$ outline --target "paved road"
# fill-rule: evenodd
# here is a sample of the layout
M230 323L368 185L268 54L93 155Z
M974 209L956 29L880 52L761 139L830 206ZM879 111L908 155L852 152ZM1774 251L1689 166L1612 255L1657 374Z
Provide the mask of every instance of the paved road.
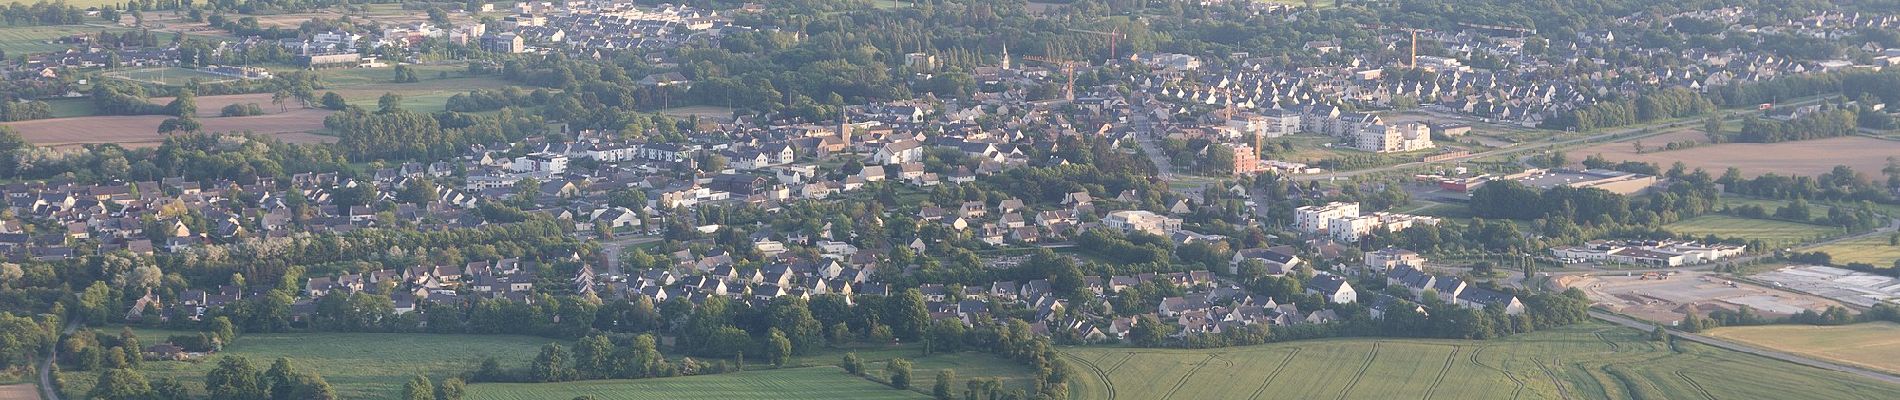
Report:
M57 351L58 345L56 340L54 345L47 350L44 356L40 361L38 368L39 378L39 386L43 400L61 400L60 395L53 385L52 364L57 358ZM80 326L77 322L68 323L61 333L62 337L73 332Z
M1734 351L1766 357L1807 366L1852 374L1893 384L1900 384L1900 376L1865 369L1806 357L1794 354L1764 349L1697 334L1668 330L1669 334L1677 338ZM1645 331L1653 330L1656 325L1594 310L1589 312L1593 318Z

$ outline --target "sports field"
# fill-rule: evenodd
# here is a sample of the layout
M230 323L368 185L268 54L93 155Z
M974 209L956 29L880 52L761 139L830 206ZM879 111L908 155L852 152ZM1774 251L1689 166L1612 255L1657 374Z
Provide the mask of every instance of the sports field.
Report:
M1829 254L1834 264L1865 263L1880 267L1890 267L1895 265L1896 260L1900 260L1900 246L1891 246L1889 234L1875 234L1868 236L1842 241L1811 249Z
M541 384L488 383L470 385L465 400L482 400L572 399L581 396L592 396L598 400L691 399L769 399L796 400L925 399L929 397L917 392L896 389L847 374L840 368L821 366L684 377L625 380L610 380ZM916 375L927 388L934 376Z
M1573 399L1890 399L1900 392L1900 386L1689 343L1670 346L1647 340L1644 332L1598 324L1579 325L1491 341L1380 339L1319 340L1223 349L1190 350L1089 347L1064 349L1064 354L1077 365L1079 379L1072 391L1082 399L1511 399L1528 398Z
M1756 239L1762 240L1772 247L1781 247L1810 241L1842 233L1839 229L1817 225L1776 220L1754 219L1718 214L1709 214L1678 221L1664 226L1669 232L1696 237L1700 237L1712 234L1723 238Z
M483 358L494 357L506 366L521 366L529 362L550 339L521 336L344 333L301 333L297 334L258 334L242 336L223 352L203 362L146 362L140 368L148 379L173 378L183 383L195 393L202 395L205 373L215 367L217 357L224 355L243 355L259 370L267 369L277 357L290 357L299 365L316 371L335 387L337 394L346 399L393 399L399 396L402 385L412 376L419 373L439 378L476 369ZM75 398L84 398L98 376L97 372L61 372L61 378L67 382L63 391ZM155 343L173 332L140 330L141 341Z
M1900 324L1886 323L1864 323L1840 326L1779 325L1717 328L1708 335L1773 349L1894 373L1900 373Z

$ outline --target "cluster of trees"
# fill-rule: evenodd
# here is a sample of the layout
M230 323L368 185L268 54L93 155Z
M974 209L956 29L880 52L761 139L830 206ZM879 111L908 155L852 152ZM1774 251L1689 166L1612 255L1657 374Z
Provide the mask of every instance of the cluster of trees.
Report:
M499 361L492 358L486 359L478 370L469 375L474 382L554 382L599 379L630 379L692 375L723 372L734 368L722 363L706 365L685 357L676 363L669 362L658 349L655 337L650 334L597 334L580 338L571 352L559 344L551 343L543 346L538 356L524 368L511 369L502 366Z
M52 118L52 111L50 105L42 101L23 101L7 96L0 98L0 122L21 121L27 120Z
M1588 320L1589 299L1575 288L1562 293L1534 292L1501 288L1493 288L1519 297L1524 304L1525 312L1515 315L1506 314L1501 307L1473 308L1458 306L1429 294L1419 303L1400 300L1387 304L1382 318L1372 318L1369 309L1359 304L1332 304L1327 307L1338 313L1342 319L1332 323L1295 325L1278 327L1254 326L1215 333L1192 334L1177 340L1169 340L1166 335L1179 329L1149 316L1142 316L1130 333L1131 342L1137 345L1151 347L1177 346L1195 348L1204 348L1249 345L1294 340L1341 337L1405 337L1471 339L1489 339L1563 326ZM1400 299L1411 297L1403 288L1391 287L1384 291ZM1377 282L1363 282L1367 293L1376 292ZM1417 313L1416 306L1422 306L1428 313Z
M10 312L0 312L0 369L9 369L28 366L45 350L56 343L58 325L56 319L45 317L16 316ZM0 278L4 278L8 282L15 282L23 276L18 265L0 266ZM0 287L16 284L0 282Z
M1734 136L1735 142L1768 143L1826 138L1851 135L1857 132L1859 118L1854 111L1843 109L1831 109L1809 113L1785 122L1771 119L1765 119L1751 116L1745 119L1741 131Z
M1075 239L1077 246L1084 251L1118 264L1167 264L1171 259L1171 244L1167 238L1139 232L1125 235L1106 228L1097 228L1079 234Z
M265 113L257 103L247 103L245 104L234 104L228 105L220 110L220 116L225 117L237 117L261 115Z
M1634 97L1602 101L1588 106L1561 112L1545 120L1540 124L1540 128L1587 130L1628 125L1672 118L1679 118L1700 115L1715 110L1715 104L1701 95L1684 88L1670 88L1641 94Z
M463 94L456 94L450 97L445 104L445 108L450 111L461 112L478 112L498 110L507 107L530 107L545 104L553 95L545 89L537 89L530 92L525 92L517 87L511 86L499 90L479 89Z
M0 17L10 26L53 25L76 25L83 22L85 15L85 10L69 5L62 1L39 1L29 4L17 2L12 2L5 8L0 10Z
M1740 169L1731 167L1716 182L1722 184L1727 192L1771 199L1806 199L1842 202L1868 202L1889 203L1893 201L1893 196L1883 189L1900 187L1900 168L1887 168L1889 179L1885 187L1863 177L1861 173L1847 166L1837 166L1826 173L1814 177L1792 176L1769 173L1750 178L1744 178Z
M498 114L487 116L450 112L431 115L403 109L399 106L400 97L387 93L379 102L379 110L371 111L351 106L325 118L325 126L339 134L338 146L352 159L361 160L387 159L392 160L433 160L454 156L464 150L467 144L476 143L511 142L545 130L539 116L505 110ZM326 94L326 107L330 105Z

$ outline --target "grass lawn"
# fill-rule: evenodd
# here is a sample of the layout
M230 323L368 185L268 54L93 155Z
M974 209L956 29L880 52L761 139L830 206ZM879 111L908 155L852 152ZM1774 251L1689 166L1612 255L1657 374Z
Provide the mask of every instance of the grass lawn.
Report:
M4 50L9 58L32 53L48 52L68 49L70 45L47 42L58 38L79 34L96 34L102 31L122 32L129 30L120 28L106 28L78 25L57 25L53 26L29 26L0 28L0 50Z
M1754 219L1718 214L1709 214L1687 219L1664 225L1665 229L1675 233L1699 237L1711 234L1726 238L1760 239L1772 247L1781 247L1811 241L1824 237L1843 233L1838 229L1817 225L1766 219Z
M296 364L316 371L334 386L339 396L348 399L393 399L399 396L403 384L416 373L438 378L476 369L483 358L494 357L505 366L525 365L537 354L541 346L554 340L523 336L345 333L296 333L292 334L255 334L242 336L223 352L196 362L145 362L140 368L148 379L173 378L183 383L195 393L202 394L205 374L215 367L219 356L230 355L246 357L258 370L264 370L279 357L290 357ZM61 372L61 378L66 381L65 393L79 399L91 389L97 377L97 372ZM166 336L184 333L175 331L135 330L143 343L158 343ZM107 329L101 333L116 335L117 329Z
M96 115L98 112L96 104L91 98L64 98L58 99L45 100L50 107L54 118L61 118L87 116Z
M685 377L626 380L609 380L540 384L488 383L470 385L465 400L569 399L581 396L592 396L601 400L668 399L778 399L787 400L806 399L817 400L840 399L924 399L929 398L917 392L895 389L848 374L836 367L807 367Z
M1206 350L1093 347L1064 348L1063 353L1079 373L1071 392L1084 399L1121 398L1387 399L1392 398L1496 399L1533 398L1751 398L1868 399L1891 398L1900 386L1689 343L1673 347L1646 340L1642 331L1589 323L1491 341L1387 339L1332 339Z
M1711 331L1709 335L1763 347L1894 373L1900 373L1900 324L1882 322L1835 326L1777 325L1721 328Z
M442 111L449 97L477 89L496 89L509 85L497 76L468 76L464 74L465 67L458 65L413 66L420 81L412 83L391 83L394 73L394 67L378 68L358 68L322 70L318 72L327 88L321 91L333 91L344 97L350 104L371 109L377 108L377 102L384 93L394 93L403 97L402 106L407 109L422 112ZM447 73L448 78L440 78L441 73Z
M1876 234L1865 237L1839 242L1816 248L1811 250L1825 252L1832 256L1832 261L1838 264L1857 263L1866 263L1882 267L1893 266L1896 260L1900 260L1900 246L1893 246L1889 244L1889 235Z

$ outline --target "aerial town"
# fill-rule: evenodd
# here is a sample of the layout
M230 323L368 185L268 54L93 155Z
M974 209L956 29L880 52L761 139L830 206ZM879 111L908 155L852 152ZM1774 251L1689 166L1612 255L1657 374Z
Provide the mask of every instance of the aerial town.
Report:
M1900 34L1900 6L1878 1L1652 3L1632 0L1381 2L1222 0L953 0L342 2L328 0L130 1L59 0L0 8L0 399L561 399L734 398L827 399L1391 398L1404 396L1886 399L1900 392L1900 183Z

